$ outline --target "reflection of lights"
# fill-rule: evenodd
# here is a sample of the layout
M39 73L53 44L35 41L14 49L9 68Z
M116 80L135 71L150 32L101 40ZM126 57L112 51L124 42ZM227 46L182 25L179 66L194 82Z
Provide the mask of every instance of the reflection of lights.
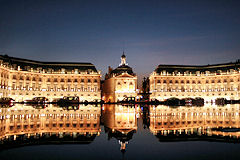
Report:
M140 114L138 112L136 115L136 118L139 118L140 116Z
M114 92L117 93L135 93L134 89L133 91L125 90L118 90Z

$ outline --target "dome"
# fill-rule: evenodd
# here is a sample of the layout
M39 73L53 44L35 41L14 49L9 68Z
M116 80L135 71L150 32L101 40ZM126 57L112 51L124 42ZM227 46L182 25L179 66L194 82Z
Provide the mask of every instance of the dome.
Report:
M127 65L122 65L116 68L117 69L112 70L111 74L114 74L112 73L117 74L121 74L126 72L131 75L134 75L132 68Z

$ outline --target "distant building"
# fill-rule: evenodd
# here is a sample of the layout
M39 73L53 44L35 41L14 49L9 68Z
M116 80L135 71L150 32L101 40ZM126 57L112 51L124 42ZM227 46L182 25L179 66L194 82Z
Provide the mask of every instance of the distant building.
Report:
M137 95L137 77L135 73L133 72L132 68L127 65L126 61L126 57L124 53L123 54L121 57L121 61L120 66L113 70L110 66L108 72L105 77L105 80L103 84L102 94L103 96L103 100L106 102L116 102L122 100L126 97L136 97Z
M101 74L96 69L94 65L90 63L77 63L55 62L44 62L36 61L25 59L10 57L6 55L0 55L0 93L0 97L11 97L17 101L21 101L35 97L46 97L51 100L65 96L79 96L81 101L90 101L101 98L100 83Z
M151 93L149 93L150 88L149 87L149 77L145 78L144 76L142 83L142 89L140 93L138 93L140 96L140 101L148 101Z
M218 98L225 98L229 100L236 100L240 98L240 60L234 63L230 63L211 65L198 66L184 65L159 65L155 70L149 77L150 81L150 93L151 91L150 99L154 99L163 100L173 97L181 99L191 97L191 98L202 97L206 101L214 101Z

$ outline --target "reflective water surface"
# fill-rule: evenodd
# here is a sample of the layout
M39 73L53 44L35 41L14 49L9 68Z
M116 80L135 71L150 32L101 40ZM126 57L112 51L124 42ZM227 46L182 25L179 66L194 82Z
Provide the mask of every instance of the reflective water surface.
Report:
M65 159L239 159L240 141L240 132L239 105L216 106L190 107L147 106L141 106L137 105L133 106L112 105L85 105L61 107L52 105L42 106L28 106L20 104L16 104L12 107L6 106L0 106L0 160L22 159L29 160L35 159L37 160L56 159L60 160Z

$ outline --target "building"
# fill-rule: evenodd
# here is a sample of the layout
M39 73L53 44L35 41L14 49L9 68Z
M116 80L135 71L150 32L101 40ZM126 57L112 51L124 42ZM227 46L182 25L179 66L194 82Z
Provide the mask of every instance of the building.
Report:
M149 118L149 128L152 133L156 136L163 140L168 138L171 139L184 139L186 140L188 136L189 139L198 138L205 138L215 136L214 138L217 140L221 138L227 140L226 136L227 137L240 138L240 132L234 131L220 130L222 129L237 128L238 130L240 123L239 114L239 104L229 105L226 107L219 107L212 105L206 105L203 107L183 107L173 108L166 106L149 106L149 116L146 118Z
M1 84L0 89L0 97L11 97L17 101L21 101L35 97L47 97L51 101L56 98L60 98L64 96L79 96L81 101L91 101L97 99L101 99L100 82L101 75L99 71L97 71L94 65L90 63L76 63L54 62L44 62L36 61L25 59L10 57L6 55L0 55L0 80Z
M150 93L151 91L150 99L164 100L173 97L181 99L190 97L193 98L199 97L204 98L205 102L214 102L218 98L225 98L229 100L236 100L240 98L240 62L239 60L234 63L230 63L211 65L198 66L186 65L159 65L155 70L149 77L150 81Z
M104 108L102 111L103 123L105 128L105 132L109 133L108 134L108 138L110 139L113 137L117 139L120 145L120 151L125 152L128 143L133 137L134 133L136 133L137 129L137 119L139 115L137 108L133 106L116 105L110 104L106 104L103 106Z
M126 62L126 57L124 53L123 54L121 57L121 61L120 66L113 70L110 66L108 72L105 77L105 80L103 84L102 91L103 100L106 102L115 102L123 100L126 97L136 97L137 95L137 77L135 73L133 72L132 68L128 66L128 65Z
M55 141L56 142L64 142L66 136L66 142L68 143L72 142L77 143L90 143L94 140L96 136L99 136L101 131L100 124L101 109L102 108L90 105L87 106L81 105L78 107L82 109L72 110L66 110L60 107L55 107L51 105L44 109L36 109L31 106L24 106L21 104L16 104L10 108L0 108L1 117L0 120L0 140L3 144L13 140L19 145L26 141L26 144L30 144L35 141L42 140L45 142ZM34 144L40 144L39 142ZM28 140L31 139L31 142Z

